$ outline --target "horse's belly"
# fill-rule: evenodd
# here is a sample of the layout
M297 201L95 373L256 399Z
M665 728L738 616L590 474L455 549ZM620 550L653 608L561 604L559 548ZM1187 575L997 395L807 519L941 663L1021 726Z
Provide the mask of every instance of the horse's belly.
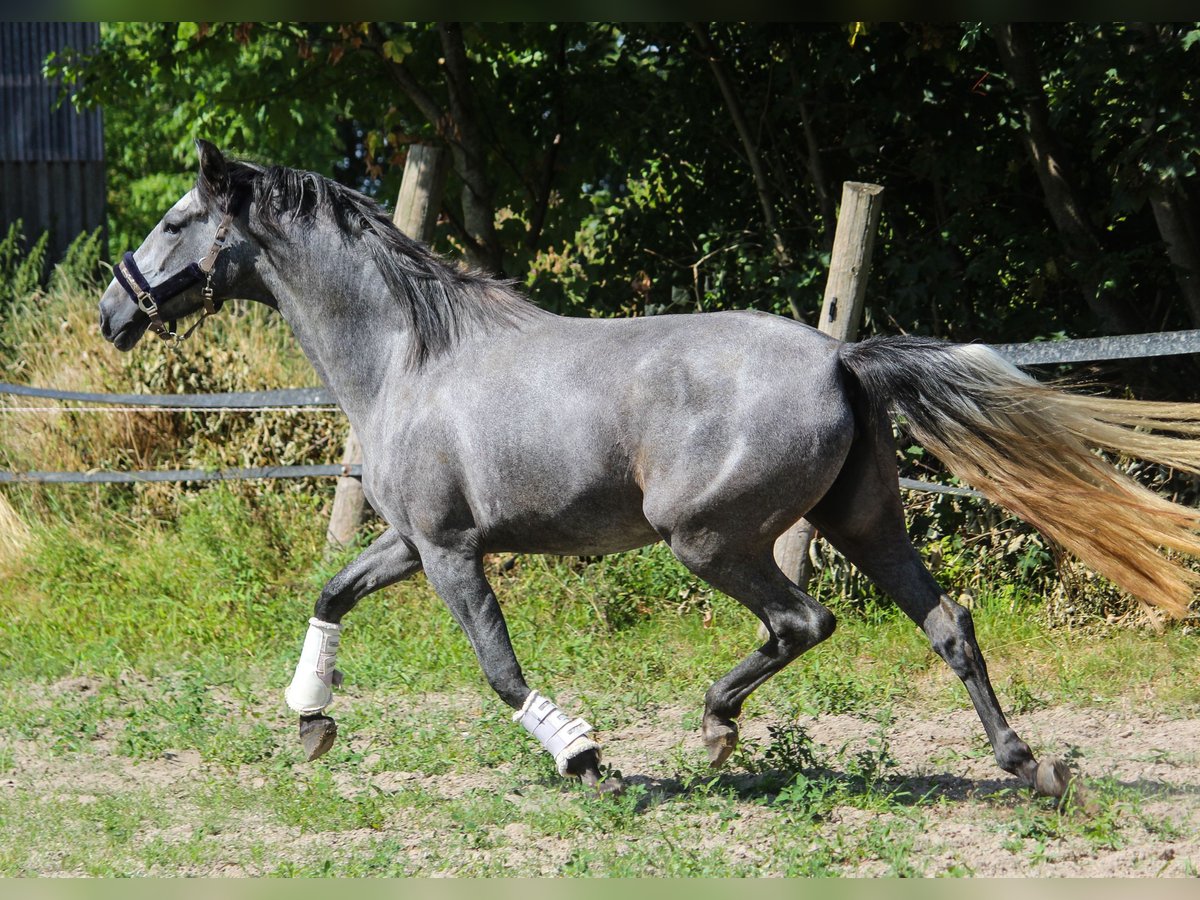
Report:
M512 508L482 524L481 535L486 552L546 553L560 555L601 555L633 549L657 541L659 536L642 514L640 503L616 502L617 498L595 498L550 509L525 509L515 514Z

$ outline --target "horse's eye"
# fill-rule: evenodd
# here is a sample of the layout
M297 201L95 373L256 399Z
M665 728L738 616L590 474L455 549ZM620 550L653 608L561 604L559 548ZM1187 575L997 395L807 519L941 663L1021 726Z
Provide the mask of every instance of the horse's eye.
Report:
M180 226L176 224L163 222L163 229L166 234L173 235L179 234L181 230Z

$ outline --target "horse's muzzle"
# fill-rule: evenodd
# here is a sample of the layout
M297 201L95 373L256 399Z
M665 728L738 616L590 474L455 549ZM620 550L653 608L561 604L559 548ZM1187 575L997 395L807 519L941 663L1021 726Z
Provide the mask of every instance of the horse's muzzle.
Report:
M130 303L123 290L114 279L109 285L99 303L100 327L102 336L122 352L132 349L142 337L149 325L149 318L135 304Z

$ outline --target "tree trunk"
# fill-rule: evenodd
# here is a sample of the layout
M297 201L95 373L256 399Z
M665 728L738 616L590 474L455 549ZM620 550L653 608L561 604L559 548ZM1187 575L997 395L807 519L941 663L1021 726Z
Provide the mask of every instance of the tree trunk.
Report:
M1164 241L1175 278L1187 306L1193 327L1200 328L1200 252L1197 245L1197 235L1186 195L1177 190L1171 190L1165 185L1159 184L1150 190L1149 200L1159 231Z
M446 155L444 149L427 145L415 145L410 148L392 222L409 237L427 243L431 240L440 208L446 173ZM338 479L332 511L326 534L327 543L333 547L344 547L350 544L358 530L370 513L360 478L344 474ZM361 465L363 460L361 444L352 426L344 450L342 462L344 473L353 465Z
M1040 70L1033 43L1025 26L1021 24L995 25L994 34L1003 64L1017 91L1019 104L1026 122L1023 138L1042 189L1047 209L1062 239L1067 254L1077 263L1082 274L1081 287L1085 301L1106 332L1116 334L1140 331L1140 324L1126 303L1103 288L1098 277L1099 269L1097 263L1102 252L1099 236L1089 222L1066 158L1050 122L1049 108L1043 88Z
M438 27L444 54L443 70L449 98L449 120L444 124L454 159L456 171L463 181L462 201L463 225L471 240L466 247L470 263L494 275L503 275L503 253L495 226L494 189L488 174L486 151L478 125L472 93L461 25L457 23L440 23Z
M1176 281L1186 304L1193 327L1200 328L1200 235L1196 230L1197 221L1191 200L1176 178L1164 179L1156 175L1148 199ZM1133 27L1134 32L1142 36L1144 44L1134 43L1134 52L1153 54L1161 49L1162 38L1158 29L1153 23L1136 23ZM1152 136L1157 125L1156 104L1150 101L1151 110L1141 124L1143 132Z
M495 226L494 191L488 174L486 153L479 131L470 89L469 75L461 26L451 23L437 26L443 48L442 67L448 94L449 109L444 109L435 97L414 78L404 63L387 59L382 50L388 36L375 24L370 25L371 37L388 73L445 141L451 153L455 170L463 184L461 197L462 219L454 222L461 231L468 260L471 264L492 274L503 274L503 254Z

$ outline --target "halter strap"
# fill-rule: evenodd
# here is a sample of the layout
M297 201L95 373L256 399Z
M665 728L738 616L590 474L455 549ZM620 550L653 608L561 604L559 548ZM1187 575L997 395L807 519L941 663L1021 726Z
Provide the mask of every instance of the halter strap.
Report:
M212 283L215 267L230 232L234 212L227 212L219 224L214 240L208 251L200 261L191 263L156 286L151 286L138 268L132 251L127 251L114 269L114 276L119 284L150 320L150 327L159 338L165 341L180 342L188 338L205 319L219 310L221 302L215 301ZM205 282L202 293L204 308L200 318L181 336L174 331L174 321L169 327L161 318L158 306L201 281Z

